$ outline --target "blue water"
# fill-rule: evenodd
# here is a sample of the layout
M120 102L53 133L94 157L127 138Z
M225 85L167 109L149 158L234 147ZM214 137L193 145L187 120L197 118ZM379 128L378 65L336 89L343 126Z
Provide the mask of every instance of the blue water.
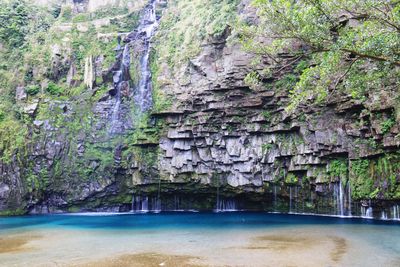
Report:
M0 231L5 231L13 229L50 228L78 228L90 230L91 229L97 230L102 229L118 230L169 229L207 228L226 229L245 228L286 227L291 227L305 225L352 225L389 226L394 228L392 229L400 230L400 223L395 221L387 221L356 218L342 218L322 216L295 215L283 214L240 212L214 213L174 213L170 213L146 214L99 215L93 214L81 215L45 215L13 217L0 217Z
M356 218L348 218L251 212L201 213L193 212L163 212L156 214L152 213L142 214L73 214L47 215L12 217L0 217L0 242L7 242L7 238L27 238L28 242L19 250L7 253L0 252L0 266L68 266L88 262L93 262L122 255L137 255L143 253L157 253L163 255L188 255L199 259L200 263L209 266L363 266L400 266L400 223L396 221L387 221ZM339 259L335 262L332 257L342 245L336 241L345 240L345 252L341 252ZM257 237L272 236L271 240L264 241ZM264 265L267 260L270 264Z

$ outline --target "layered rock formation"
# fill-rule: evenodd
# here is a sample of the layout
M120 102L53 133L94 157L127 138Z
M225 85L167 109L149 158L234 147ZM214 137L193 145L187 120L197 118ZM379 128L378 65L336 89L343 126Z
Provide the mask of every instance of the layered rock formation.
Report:
M96 102L81 102L77 99L57 100L43 99L24 105L25 112L34 118L27 137L29 145L9 162L0 163L0 210L37 213L86 210L109 210L118 211L158 209L219 209L223 207L248 209L372 216L396 217L396 203L400 198L400 127L396 118L397 87L370 93L367 101L357 101L339 93L331 97L326 104L318 106L301 106L290 114L286 110L289 100L288 93L296 79L296 64L290 64L296 59L284 54L272 77L263 77L261 86L255 88L246 83L246 76L253 71L260 71L274 64L264 57L254 65L255 56L245 51L234 39L234 32L227 26L220 35L205 38L198 54L179 67L170 65L161 58L152 57L150 63L158 65L158 72L153 74L153 81L171 103L162 109L145 113L135 108L142 99L134 99L143 77L137 74L143 65L142 56L148 41L131 43L131 78L120 91L122 100L118 109L118 131L109 131L116 103L115 80L111 77L124 56L120 54L112 67L104 66L104 57L100 55L86 59L85 83L89 86L83 95L95 95L100 92ZM244 0L238 7L238 12L254 20L254 12ZM54 117L41 119L36 116L39 106L47 108ZM74 72L74 60L59 60L65 69ZM17 88L17 101L25 101L24 89ZM136 31L119 36L128 43L130 37L138 35ZM166 41L161 34L154 40L161 44ZM159 46L154 45L153 54L158 55ZM165 3L158 2L158 9L165 8ZM57 57L63 58L60 51ZM108 84L102 92L101 87Z

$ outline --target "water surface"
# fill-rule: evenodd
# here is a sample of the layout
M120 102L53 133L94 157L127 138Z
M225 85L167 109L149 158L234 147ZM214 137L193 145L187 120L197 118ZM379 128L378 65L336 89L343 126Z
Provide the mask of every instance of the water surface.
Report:
M0 218L0 266L78 266L400 266L400 226L398 222L311 216L240 212L230 213L170 213L148 214L126 214L120 215L108 214L53 215Z

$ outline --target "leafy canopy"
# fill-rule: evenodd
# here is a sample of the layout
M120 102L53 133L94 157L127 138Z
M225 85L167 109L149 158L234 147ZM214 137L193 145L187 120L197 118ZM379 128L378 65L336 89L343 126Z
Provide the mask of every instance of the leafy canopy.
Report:
M296 84L290 91L291 103L289 110L310 100L317 103L325 100L335 92L340 91L349 95L356 99L365 99L371 90L395 89L390 86L397 86L400 63L400 1L358 0L254 0L253 4L257 9L259 17L257 22L246 22L241 28L241 38L245 48L261 56L270 58L272 62L280 63L278 55L283 52L293 59L290 64L307 61L308 65L303 70Z

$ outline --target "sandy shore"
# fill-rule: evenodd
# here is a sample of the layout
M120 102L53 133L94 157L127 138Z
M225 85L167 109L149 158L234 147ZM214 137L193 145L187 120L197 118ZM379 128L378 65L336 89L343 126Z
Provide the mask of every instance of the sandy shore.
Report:
M288 228L251 231L245 230L203 232L152 231L140 232L67 230L61 229L29 231L17 234L0 234L0 266L64 266L87 267L115 267L130 266L134 267L151 266L294 266L400 266L400 258L386 256L381 258L373 256L377 249L364 243L356 238L349 238L339 231L335 232L325 227L318 228L304 227L293 229Z

